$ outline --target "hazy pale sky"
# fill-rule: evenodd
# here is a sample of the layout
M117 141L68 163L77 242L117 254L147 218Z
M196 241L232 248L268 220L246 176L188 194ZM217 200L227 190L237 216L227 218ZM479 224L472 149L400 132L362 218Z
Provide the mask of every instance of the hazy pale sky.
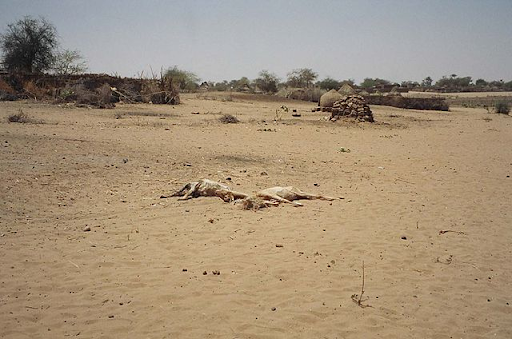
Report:
M180 68L194 72L203 80L215 81L237 79L243 76L254 79L263 68L285 79L287 73L296 68L311 68L319 74L319 79L329 76L340 80L352 78L359 82L366 77L378 77L394 81L412 80L419 81L430 75L435 81L444 75L454 74L489 80L512 80L512 0L377 0L331 1L273 0L233 1L84 0L0 0L0 32L5 32L6 26L28 15L35 17L43 16L56 26L63 48L80 50L87 60L90 72L135 76L143 70L147 74L151 66L155 71L176 65Z

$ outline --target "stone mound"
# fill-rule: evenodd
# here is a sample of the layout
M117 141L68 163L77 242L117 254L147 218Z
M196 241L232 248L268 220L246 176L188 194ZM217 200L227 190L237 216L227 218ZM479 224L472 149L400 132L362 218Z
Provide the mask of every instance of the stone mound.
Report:
M331 110L331 121L335 121L344 116L353 117L360 121L374 122L373 114L363 97L359 95L349 95L344 98L335 102Z

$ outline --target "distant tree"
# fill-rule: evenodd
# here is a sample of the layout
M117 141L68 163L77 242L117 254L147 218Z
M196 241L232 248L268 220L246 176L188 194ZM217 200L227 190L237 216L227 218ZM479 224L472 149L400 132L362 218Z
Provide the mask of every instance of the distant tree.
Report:
M180 89L184 91L193 91L197 89L199 85L200 78L195 74L191 72L187 71L181 70L176 66L172 67L174 68L170 68L164 73L164 77L172 80L172 83Z
M386 85L390 85L391 83L390 81L378 78L373 79L371 78L365 78L361 84L360 85L361 87L366 89L369 88L375 87L381 85L381 86Z
M227 80L223 80L225 81L214 83L211 87L211 89L215 91L225 91L229 90L229 84Z
M312 69L306 68L296 69L291 72L287 74L288 81L288 85L292 87L308 88L318 76Z
M246 77L245 76L241 78L237 81L237 89L241 89L247 86L249 86L251 85L251 81Z
M423 78L421 85L424 87L431 87L433 82L433 79L429 76L427 76L424 80Z
M301 75L302 80L305 82L306 86L306 88L310 87L310 86L313 82L318 76L317 72L316 74L312 69L303 68L300 73Z
M8 24L6 33L0 35L0 44L3 51L2 63L7 70L31 73L39 73L50 69L55 60L56 50L58 46L57 31L53 25L43 18L37 19L28 16L12 24Z
M62 75L66 75L81 74L87 72L87 63L82 56L79 51L75 50L64 50L57 53L54 62L52 66L52 70L55 74Z
M355 80L353 79L345 79L347 80L342 80L340 83L340 87L344 85L345 84L347 84L353 87L354 85L355 87Z
M270 72L266 70L262 70L259 74L259 78L255 79L255 84L263 91L269 93L274 93L278 91L279 79L275 74Z
M239 79L235 79L231 80L228 84L228 88L231 90L239 91L246 87L251 85L251 81L246 77L245 76Z
M328 91L332 89L338 89L342 86L340 81L338 81L329 77L328 77L320 81L319 81L315 84L320 88Z
M507 91L512 91L512 81L508 81L510 82L506 82L503 84L503 88Z
M484 87L488 85L488 82L483 79L480 78L475 81L475 85L480 87Z
M443 76L441 79L436 82L436 87L443 87L451 89L463 89L470 86L472 79L470 76L464 77L457 77L457 76L453 74L449 77Z
M502 80L498 80L500 81L493 81L489 82L489 86L496 89L502 89L504 85L504 81Z
M409 88L413 88L418 87L421 85L418 82L414 81L403 81L402 83L401 81L400 87Z

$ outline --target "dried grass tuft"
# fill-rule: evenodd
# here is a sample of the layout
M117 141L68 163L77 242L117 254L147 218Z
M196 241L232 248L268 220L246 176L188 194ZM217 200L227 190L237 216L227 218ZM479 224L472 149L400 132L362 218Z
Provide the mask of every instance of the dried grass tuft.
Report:
M25 113L20 109L17 114L12 114L8 116L8 120L9 122L18 123L25 123L40 124L45 123L41 120L36 120L32 118L27 114Z
M228 114L225 114L219 118L219 120L221 123L228 124L235 124L240 122L240 120L236 117L232 115Z

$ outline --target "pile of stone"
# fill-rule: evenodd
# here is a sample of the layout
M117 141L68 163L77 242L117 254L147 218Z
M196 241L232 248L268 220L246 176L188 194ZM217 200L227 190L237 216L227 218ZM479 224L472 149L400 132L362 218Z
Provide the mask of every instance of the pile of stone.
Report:
M349 95L344 98L340 100L336 101L331 109L331 121L336 121L340 117L344 116L353 117L361 121L374 122L373 114L369 107L366 103L364 97L359 95L353 94L355 95Z
M341 99L337 98L330 106L326 105L322 105L322 100L320 106L312 110L315 111L330 112L331 116L330 120L335 121L342 117L352 117L360 121L374 122L372 111L370 109L363 96L355 94L343 96ZM329 95L329 92L323 95Z

